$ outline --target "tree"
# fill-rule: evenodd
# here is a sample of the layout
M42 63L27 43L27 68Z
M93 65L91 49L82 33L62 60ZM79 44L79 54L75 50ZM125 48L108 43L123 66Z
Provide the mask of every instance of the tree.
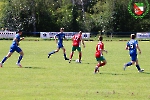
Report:
M143 18L142 19L138 18L137 19L132 16L129 12L127 8L129 7L129 3L127 2L125 1L127 0L118 1L116 0L115 3L115 14L113 16L114 18L113 23L114 29L112 29L116 32L139 32L148 31L148 26L150 25L149 22L150 21L149 18L149 14ZM131 7L133 8L133 4L136 2L132 2L134 3L131 3Z
M2 27L6 27L12 30L22 29L26 31L32 31L30 32L41 31L58 31L60 27L65 27L66 32L67 31L77 31L82 30L80 31L99 32L124 32L147 31L149 30L150 22L150 14L148 14L142 19L136 19L128 12L129 4L127 0L120 0L122 1L114 0L1 0L0 3L3 7L1 7L0 12L0 22L1 20L0 26ZM134 4L133 2L132 5Z
M113 3L109 0L102 0L96 1L96 0L92 2L91 5L88 5L92 7L90 8L89 8L87 12L91 13L89 14L90 15L86 14L91 17L87 17L87 18L86 22L89 23L90 23L90 27L91 29L89 30L94 31L100 32L105 31L110 31L111 29L110 25L111 19L110 19L112 15L112 6L114 6L110 3Z

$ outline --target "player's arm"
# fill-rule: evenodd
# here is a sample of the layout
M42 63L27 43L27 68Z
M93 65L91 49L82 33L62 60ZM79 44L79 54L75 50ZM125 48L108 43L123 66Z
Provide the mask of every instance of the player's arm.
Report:
M54 39L57 44L57 38L56 40L57 35L56 36L55 34Z
M72 43L74 39L74 35L72 38Z
M129 44L127 42L125 49L125 50L129 50Z
M15 41L18 46L19 44L18 39L16 38L15 37L13 41Z
M85 44L83 39L82 38L81 36L81 41L83 45L84 49L85 48Z
M141 50L139 46L138 45L137 43L136 46L137 50L138 48L139 54L141 54Z
M25 38L23 37L19 40L21 41Z
M104 49L104 43L102 46L102 50L100 51L107 53L107 50Z
M64 39L67 40L69 40L65 37L64 35Z
M129 50L129 48L126 44L125 50Z
M107 53L108 53L108 51L104 49L100 51Z

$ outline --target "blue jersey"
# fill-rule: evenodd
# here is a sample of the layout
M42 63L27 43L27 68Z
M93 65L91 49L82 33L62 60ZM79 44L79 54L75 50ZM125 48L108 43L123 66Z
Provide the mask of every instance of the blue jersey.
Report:
M19 53L22 51L20 47L19 47L17 43L18 42L20 42L20 36L21 35L17 34L16 33L15 38L13 41L11 46L10 47L10 52L14 52L15 51ZM17 39L17 41L16 43L15 39Z
M18 34L16 34L15 37L17 40L18 43L20 40L20 35ZM18 46L18 45L14 39L11 46Z
M137 50L136 46L138 45L138 41L133 39L132 39L127 43L127 48L128 46L129 50L130 55L137 55Z
M63 43L63 39L65 38L65 34L63 33L59 33L55 36L58 38L58 45L62 45Z

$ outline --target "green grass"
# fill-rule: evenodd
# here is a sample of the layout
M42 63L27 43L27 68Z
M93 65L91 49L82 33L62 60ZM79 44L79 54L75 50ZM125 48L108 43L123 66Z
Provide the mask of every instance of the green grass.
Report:
M132 66L123 71L123 64L131 60L129 59L128 53L125 49L126 42L120 41L122 42L116 41L111 42L109 41L104 41L105 45L105 49L108 50L108 54L104 54L107 61L107 65L101 68L100 69L100 73L96 74L92 74L97 63L94 57L95 47L98 41L89 42L85 42L87 48L82 48L83 52L82 64L75 63L74 61L70 64L66 61L64 61L63 57L62 50L59 52L53 55L48 59L46 54L51 51L56 49L56 45L54 41L22 41L20 46L23 50L25 55L22 61L23 68L18 68L15 64L18 58L18 54L14 53L6 62L0 70L0 100L149 100L150 98L150 75L149 60L150 50L149 48L150 42L144 42L140 41L139 44L143 53L139 57L139 61L141 68L145 69L145 73L138 73L136 67ZM0 60L6 55L8 51L11 44L11 40L0 40ZM72 45L71 41L65 41L64 44L66 48L67 54L69 57L71 50L71 45ZM75 52L73 59L74 60L78 58L78 52Z

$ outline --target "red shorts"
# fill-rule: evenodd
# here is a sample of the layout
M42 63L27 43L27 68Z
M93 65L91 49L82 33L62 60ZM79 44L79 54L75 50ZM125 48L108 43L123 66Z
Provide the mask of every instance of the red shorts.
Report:
M100 52L96 52L95 55L96 58L98 58L102 55L101 54Z

